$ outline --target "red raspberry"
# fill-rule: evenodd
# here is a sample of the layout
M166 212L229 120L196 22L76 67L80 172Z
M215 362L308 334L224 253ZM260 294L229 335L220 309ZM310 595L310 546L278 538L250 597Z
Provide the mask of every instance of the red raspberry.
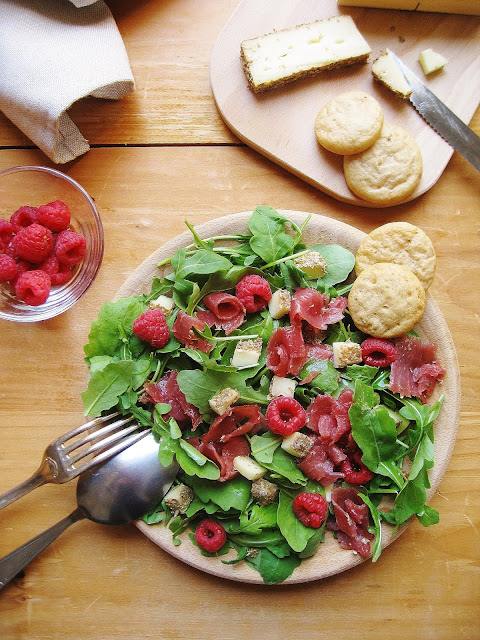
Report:
M236 296L243 304L247 312L251 313L260 311L265 309L272 295L270 287L267 281L262 277L253 274L245 276L240 280L236 287Z
M218 523L212 520L204 519L197 526L195 533L195 539L198 545L208 552L213 553L219 551L226 541L227 537L224 527Z
M43 304L47 299L49 295L51 287L51 283L50 276L42 270L31 270L20 274L15 284L15 293L18 298L31 306L37 306Z
M0 219L0 250L5 249L9 244L12 238L13 232L13 227L10 221L4 219Z
M142 340L147 342L156 349L160 349L164 347L169 340L169 329L163 313L160 309L149 309L136 318L132 327L133 333Z
M328 504L325 497L317 493L303 492L298 494L293 501L292 506L295 515L306 527L315 528L319 528L324 521L328 510Z
M374 473L361 461L362 453L361 451L357 451L351 458L342 462L340 469L344 476L344 480L350 484L359 485L363 484L369 481L374 477Z
M396 360L396 353L394 345L387 340L378 338L367 338L361 345L362 359L365 364L374 367L386 367Z
M38 222L52 231L57 232L67 229L70 222L70 212L66 204L59 200L40 206L38 210Z
M59 262L57 257L53 252L40 264L38 265L38 269L46 272L51 276L58 273L59 269Z
M4 248L4 252L5 254L11 256L9 257L17 258L17 256L13 242L14 241L10 241L8 245Z
M18 210L14 212L10 218L10 222L12 225L14 233L18 233L22 227L26 227L35 222L37 222L38 213L38 209L36 207L26 206L21 206Z
M16 283L16 281L20 275L21 274L27 271L33 270L32 269L32 265L28 262L23 260L17 259L15 260L17 267L17 274L16 278L12 283L14 286Z
M0 254L0 282L9 282L14 280L17 276L17 265L14 259L9 256L4 254Z
M55 246L55 253L60 263L66 264L72 266L82 261L86 251L86 239L81 235L73 231L67 229L59 233L56 239Z
M267 409L266 416L268 426L273 433L280 435L289 435L301 429L306 423L307 416L305 411L301 405L293 398L284 396L280 396L271 401Z
M38 263L43 262L52 251L54 243L52 232L36 222L26 227L20 229L13 239L14 248L18 257L27 261L34 263Z
M52 286L60 286L65 284L71 280L72 276L72 268L68 265L64 264L60 264L57 273L51 275L51 282Z

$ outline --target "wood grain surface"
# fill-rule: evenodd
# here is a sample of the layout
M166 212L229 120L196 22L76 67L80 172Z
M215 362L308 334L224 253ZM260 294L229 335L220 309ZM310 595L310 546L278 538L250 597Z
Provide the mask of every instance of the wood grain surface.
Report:
M261 153L330 195L344 201L375 207L380 205L362 201L350 191L345 181L343 170L343 156L329 152L318 144L314 129L315 119L322 105L344 91L364 91L378 100L384 114L385 121L402 127L418 141L423 158L423 172L419 185L406 200L410 200L425 192L435 184L451 157L452 149L423 119L410 104L376 82L371 74L371 63L387 48L391 49L465 122L469 122L480 101L480 17L384 10L379 10L338 7L336 0L284 0L273 13L271 0L243 0L219 35L212 54L211 75L214 98L225 122L245 142ZM239 57L241 41L275 31L327 18L335 15L350 15L372 50L369 62L344 68L327 70L317 75L256 95L249 89ZM444 70L425 78L418 61L418 54L428 47L440 52L449 60Z
M480 182L478 173L455 152L435 187L412 202L382 211L337 202L241 143L228 131L216 109L209 85L209 60L216 38L237 4L234 0L109 1L124 39L137 83L136 93L117 103L90 99L73 107L75 121L95 148L62 169L82 184L95 199L104 223L106 244L103 264L95 283L75 307L56 319L30 326L1 321L0 436L0 493L22 481L37 468L45 445L83 420L80 395L88 379L82 351L92 321L105 301L113 298L120 285L156 249L185 229L184 218L196 225L233 212L251 210L259 204L318 213L366 231L391 220L403 220L422 226L437 248L438 270L431 291L449 326L458 354L462 383L462 407L458 436L450 463L430 504L440 511L440 524L427 529L415 522L374 564L368 563L322 581L268 588L222 580L183 564L153 544L134 525L108 528L85 521L75 524L0 594L0 639L5 640L136 640L142 638L194 640L250 640L259 635L267 640L296 637L323 638L354 633L359 638L479 640L480 570L480 445L478 340L480 297ZM75 505L75 483L40 488L0 512L0 554L5 554L68 514ZM12 125L0 118L0 169L23 164L52 164ZM480 134L480 113L478 109L470 125Z

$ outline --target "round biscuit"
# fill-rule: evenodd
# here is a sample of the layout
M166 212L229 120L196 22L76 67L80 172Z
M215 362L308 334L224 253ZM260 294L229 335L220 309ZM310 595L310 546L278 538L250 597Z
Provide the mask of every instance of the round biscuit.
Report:
M352 318L358 329L372 336L382 338L394 338L408 333L420 320L423 316L426 304L426 296L425 291L421 283L411 270L404 266L392 263L376 263L365 268L354 282L348 298L348 307Z
M391 222L374 229L362 242L356 253L355 271L358 276L367 267L372 264L386 262L400 264L406 266L417 276L425 290L429 288L433 281L436 265L436 256L434 247L431 240L423 230L416 226L406 222Z
M322 106L315 120L315 133L319 144L331 152L343 155L359 153L370 147L380 135L383 124L383 112L379 104L372 96L360 91L350 91L338 95Z
M402 201L414 191L420 181L423 169L422 155L419 146L412 136L402 128L395 125L384 122L380 137L367 149L361 153L344 156L344 172L347 185L355 195L367 201L379 204L392 204Z

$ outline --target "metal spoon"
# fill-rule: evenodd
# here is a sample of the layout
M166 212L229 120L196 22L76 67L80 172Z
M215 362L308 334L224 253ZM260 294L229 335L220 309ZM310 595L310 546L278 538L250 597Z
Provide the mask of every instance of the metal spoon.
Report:
M112 525L126 524L140 517L156 506L162 499L172 484L179 467L176 461L167 467L162 466L158 458L159 444L149 432L139 441L107 461L81 475L77 485L77 508L67 517L7 555L0 559L0 590L74 522L86 518L101 524Z

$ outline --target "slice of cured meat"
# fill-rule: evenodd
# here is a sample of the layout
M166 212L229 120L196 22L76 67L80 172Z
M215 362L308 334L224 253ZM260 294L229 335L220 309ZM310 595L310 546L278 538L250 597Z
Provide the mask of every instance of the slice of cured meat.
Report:
M222 292L217 292L206 295L203 299L204 304L210 312L213 319L213 323L219 329L224 329L226 336L239 327L243 323L246 313L245 308L238 298L230 294ZM198 318L203 319L203 312L198 312ZM209 325L209 320L205 319Z
M199 350L203 352L208 353L213 347L210 343L196 335L193 328L203 331L205 330L205 321L201 320L198 318L187 315L183 310L180 310L173 326L172 331L176 339L187 347Z
M336 442L346 434L351 431L351 426L348 414L349 409L353 401L353 393L351 389L346 388L341 393L337 399L328 394L318 395L307 409L307 427L318 434L322 443L331 444Z
M266 358L266 365L276 376L283 377L287 376L287 374L298 375L300 371L307 359L307 349L303 339L302 333L299 327L290 326L276 329L271 335L267 345Z
M155 404L164 403L171 405L171 411L165 416L167 420L171 417L175 419L181 428L191 423L194 430L202 421L202 417L197 407L188 402L184 394L178 386L177 379L178 371L172 370L155 383L147 383L144 388L147 399Z
M219 467L220 473L219 481L223 482L236 476L238 473L233 466L233 461L236 456L248 456L250 452L250 448L248 442L241 436L233 438L226 443L214 442L203 442L198 438L191 438L186 440L191 444L201 453L210 459Z
M324 486L328 486L338 479L343 477L342 473L334 470L339 452L336 447L334 451L329 451L329 446L324 444L317 443L311 448L307 454L298 464L299 469L308 477L317 481Z
M293 325L301 327L304 322L315 331L320 330L326 330L330 324L333 324L343 319L348 302L347 298L340 296L330 299L329 296L311 288L297 288L292 298L290 310L290 319Z
M424 404L433 392L437 381L443 378L445 371L435 359L436 347L435 343L424 343L418 338L405 336L395 341L396 359L391 365L389 390L407 397L414 396L420 398Z
M333 490L331 496L335 517L335 524L333 528L337 530L337 537L343 549L352 549L364 557L368 556L370 552L370 541L374 536L368 531L369 521L369 511L367 506L358 495L358 489L351 487L345 488L337 488Z
M210 428L201 438L202 442L227 442L241 435L251 432L257 428L264 425L265 421L257 405L243 405L231 407L228 411L223 414L216 417Z

